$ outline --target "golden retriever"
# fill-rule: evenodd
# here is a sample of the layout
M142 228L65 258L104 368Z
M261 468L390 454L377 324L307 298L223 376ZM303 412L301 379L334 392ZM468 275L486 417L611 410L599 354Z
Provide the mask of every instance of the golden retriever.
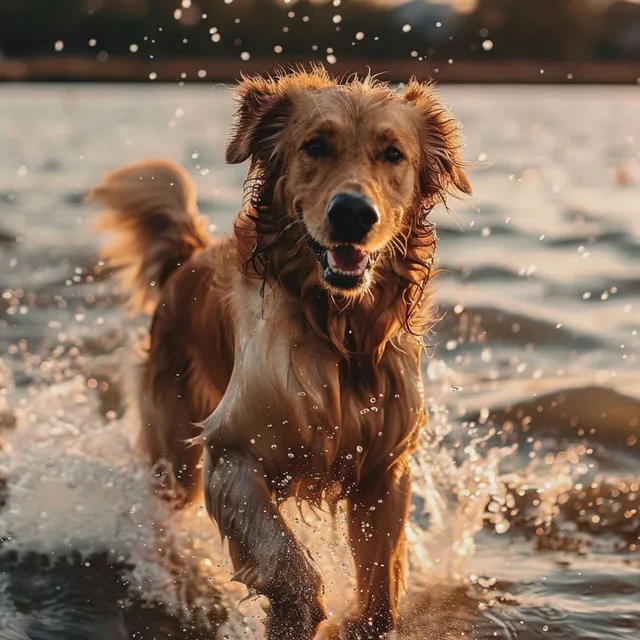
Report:
M430 86L413 80L399 92L372 78L336 80L320 68L265 77L244 78L239 85L236 124L225 155L229 164L250 161L245 198L231 237L213 239L197 211L195 189L184 171L168 161L148 161L110 173L91 194L106 207L101 226L117 236L104 255L128 280L135 309L153 313L147 359L142 375L140 399L144 443L152 461L168 460L188 500L203 485L207 510L229 542L236 578L271 601L266 630L270 640L310 640L326 617L321 574L282 517L278 506L289 497L332 506L345 499L359 595L358 611L332 634L350 640L384 637L395 625L406 562L405 525L410 504L410 458L425 420L421 367L422 339L435 320L428 298L437 239L427 214L449 194L471 193L461 157L458 126Z

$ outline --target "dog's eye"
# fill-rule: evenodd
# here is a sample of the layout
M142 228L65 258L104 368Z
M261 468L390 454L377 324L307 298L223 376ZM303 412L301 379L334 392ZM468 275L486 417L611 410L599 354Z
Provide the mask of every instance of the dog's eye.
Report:
M400 150L394 146L390 146L385 149L384 156L385 160L393 164L396 164L403 160L404 156Z
M313 158L318 158L325 157L328 153L329 149L327 143L321 138L313 138L304 145L304 149L307 154L308 155Z

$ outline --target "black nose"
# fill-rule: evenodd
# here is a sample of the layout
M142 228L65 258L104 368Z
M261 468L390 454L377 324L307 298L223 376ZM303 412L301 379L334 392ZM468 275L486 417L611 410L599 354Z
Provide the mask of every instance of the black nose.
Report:
M327 214L331 228L331 234L333 242L351 242L356 243L361 242L372 228L380 219L379 213L369 199L357 193L339 193L330 200L327 209Z

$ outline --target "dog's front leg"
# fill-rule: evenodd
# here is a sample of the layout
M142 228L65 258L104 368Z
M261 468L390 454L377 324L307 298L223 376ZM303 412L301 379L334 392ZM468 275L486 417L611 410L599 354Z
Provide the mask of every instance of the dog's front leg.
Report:
M384 637L394 627L397 620L400 589L404 587L404 580L406 568L406 540L405 529L410 503L410 475L407 461L401 460L383 474L363 483L350 497L348 506L350 542L354 556L357 579L359 610L356 616L345 623L345 633L348 640L377 640Z
M204 480L206 503L210 515L216 521L223 537L229 538L230 551L237 579L256 592L269 598L271 607L267 622L268 640L312 640L320 622L327 617L323 596L324 587L321 576L313 564L306 550L296 539L277 509L265 480L264 469L249 456L237 451L225 451L215 459L208 450L205 457L205 475Z

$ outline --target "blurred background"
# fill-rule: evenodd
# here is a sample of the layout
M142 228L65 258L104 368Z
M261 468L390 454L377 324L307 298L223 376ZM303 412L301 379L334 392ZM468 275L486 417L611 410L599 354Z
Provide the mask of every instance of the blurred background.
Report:
M153 80L233 80L240 70L263 69L290 62L319 60L341 72L366 67L389 71L397 81L411 73L432 74L443 80L474 82L491 81L528 82L634 82L640 75L640 3L635 0L332 0L40 0L2 0L0 14L0 78L53 79L108 79Z
M233 114L232 90L238 75L317 60L337 74L372 71L393 82L434 79L462 126L474 198L434 209L441 274L432 282L441 317L424 362L425 394L431 425L414 460L414 497L410 528L411 576L397 640L637 640L640 627L640 2L601 0L312 1L258 0L0 0L0 119L0 640L260 640L263 611L234 583L228 559L202 505L176 514L154 494L149 468L130 444L138 422L130 408L134 348L149 320L127 318L123 295L97 256L103 238L92 232L96 211L84 203L85 193L110 169L148 157L166 156L184 165L198 189L198 205L217 234L229 233L242 200L246 166L224 164L224 151ZM308 513L299 533L326 574L330 612L339 619L354 601L355 585L343 534Z

